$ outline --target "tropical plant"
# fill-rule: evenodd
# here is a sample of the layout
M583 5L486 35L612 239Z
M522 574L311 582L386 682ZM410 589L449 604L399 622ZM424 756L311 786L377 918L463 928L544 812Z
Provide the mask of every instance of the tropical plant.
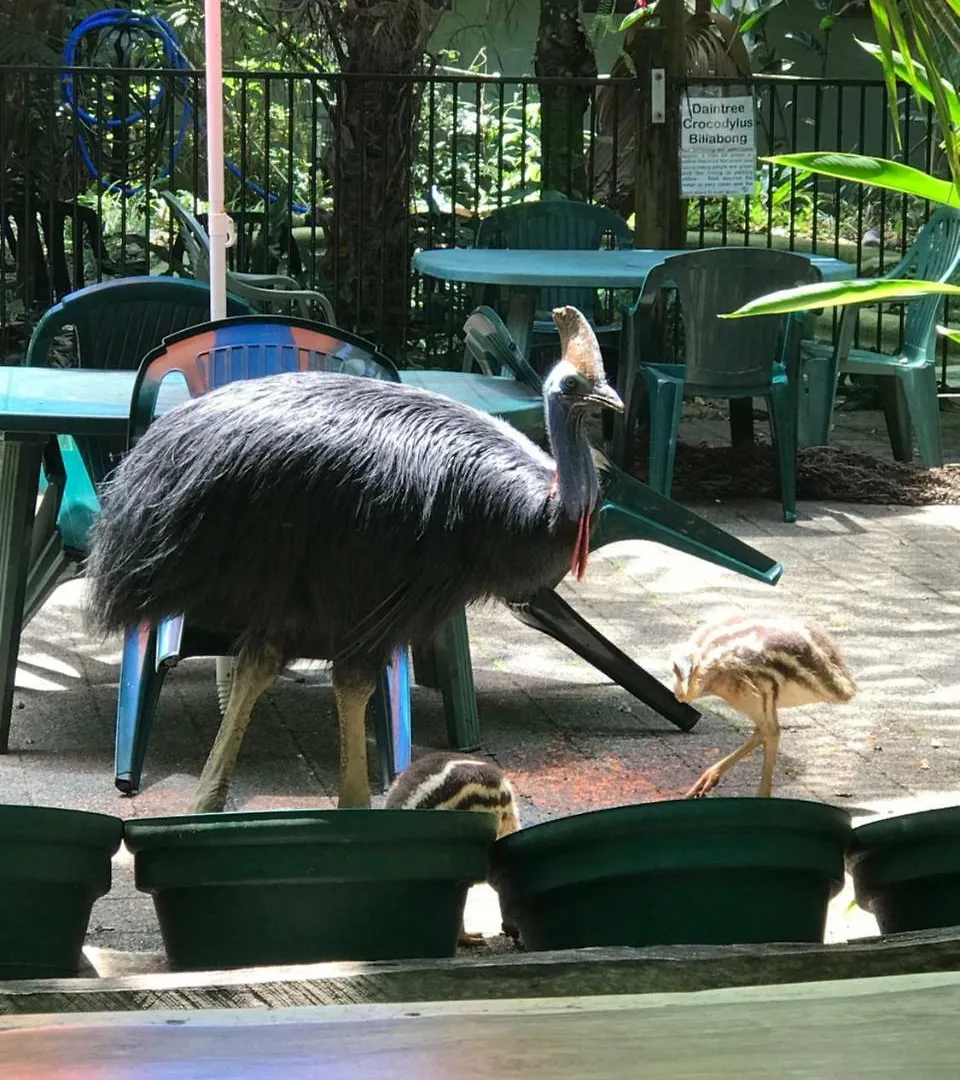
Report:
M960 50L960 0L869 0L878 42L871 49L882 65L899 140L897 80L904 82L919 102L932 104L938 121L949 178L940 178L897 161L857 154L816 152L776 156L770 162L802 169L839 180L854 181L936 203L960 208L960 96L955 85L943 74ZM929 293L960 295L960 286L907 279L889 280L866 279L813 285L771 294L752 301L726 317L781 313L882 301L903 300Z

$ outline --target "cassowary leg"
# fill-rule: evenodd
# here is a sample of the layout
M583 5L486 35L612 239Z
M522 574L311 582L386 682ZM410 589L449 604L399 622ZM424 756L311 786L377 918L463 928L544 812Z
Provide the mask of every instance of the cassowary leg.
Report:
M780 731L775 697L772 694L764 697L764 722L762 730L763 748L763 765L759 793L762 798L771 796L780 736Z
M724 773L739 761L753 753L764 742L762 734L758 730L753 732L748 740L739 748L704 771L686 794L685 798L699 798L705 796L716 787Z
M229 701L214 743L203 770L191 812L198 813L222 811L225 805L229 785L245 732L249 724L254 706L262 694L273 682L280 670L280 657L272 652L253 655L245 652L238 657Z
M371 804L370 790L367 767L366 732L366 712L368 703L375 689L375 682L373 678L334 664L332 672L332 679L338 714L340 737L340 775L338 808L368 808Z

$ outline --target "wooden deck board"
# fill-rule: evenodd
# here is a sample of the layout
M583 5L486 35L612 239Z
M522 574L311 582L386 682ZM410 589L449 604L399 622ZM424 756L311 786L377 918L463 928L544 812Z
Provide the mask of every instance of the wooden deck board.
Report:
M839 945L677 946L641 949L619 948L504 955L443 960L370 963L343 963L196 973L176 973L0 983L0 1014L269 1007L274 1008L347 1004L664 993L960 970L960 927Z
M679 994L493 1002L434 1003L422 1006L362 1006L265 1011L112 1014L81 1017L0 1018L0 1077L21 1080L238 1080L309 1080L513 1080L755 1080L783 1077L792 1080L955 1080L960 1044L955 1022L960 1007L960 973L937 974Z

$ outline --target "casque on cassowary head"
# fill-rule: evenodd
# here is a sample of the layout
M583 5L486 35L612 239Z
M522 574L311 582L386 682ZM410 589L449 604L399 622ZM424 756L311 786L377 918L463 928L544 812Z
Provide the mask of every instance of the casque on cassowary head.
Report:
M442 623L462 605L488 597L520 602L572 570L581 578L586 566L591 516L599 499L599 481L582 423L591 406L623 407L605 379L595 335L580 312L568 306L553 312L564 352L543 384L546 425L553 459L507 424L441 395L386 382L322 373L290 373L230 384L176 407L153 423L104 488L88 563L92 623L105 632L183 612L191 625L235 635L239 654L231 696L213 749L205 765L193 809L222 810L231 774L253 706L287 660L303 655L330 659L341 737L339 806L369 806L364 714L378 674L395 646L428 642Z

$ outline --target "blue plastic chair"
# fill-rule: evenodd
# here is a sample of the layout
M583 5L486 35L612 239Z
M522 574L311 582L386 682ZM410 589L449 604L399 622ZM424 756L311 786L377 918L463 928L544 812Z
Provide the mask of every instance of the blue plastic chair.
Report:
M210 311L209 285L170 277L134 277L108 281L72 292L43 315L31 336L24 363L29 366L49 366L55 338L70 327L75 329L79 367L135 371L144 355L159 345L167 335L205 321ZM75 440L65 435L45 450L43 498L35 521L26 590L24 623L28 622L58 585L79 572L88 549L89 529L99 512L96 489L115 467L126 448L126 440L88 437ZM228 315L250 314L255 309L233 295L228 296Z
M683 398L687 396L717 397L732 400L762 397L767 401L773 440L777 449L784 521L796 521L796 403L788 368L796 385L799 362L800 322L782 315L723 321L718 317L767 292L820 281L820 273L807 258L787 252L756 248L718 248L690 252L670 257L647 277L640 299L628 312L635 322L622 353L618 384L625 406L624 416L614 421L618 461L628 462L643 388L650 403L649 485L664 496L670 495ZM654 303L668 284L677 289L685 339L683 364L654 362L647 332Z
M143 359L135 382L131 406L130 441L132 446L152 420L162 380L178 373L185 381L192 397L240 379L259 378L287 371L308 370L345 373L397 382L400 378L393 363L364 340L336 328L297 319L259 315L207 323L172 336ZM182 616L173 616L156 625L148 621L128 628L124 636L116 726L116 786L128 794L138 790L153 716L166 672L186 656L230 654L232 642L225 636L186 626ZM399 648L380 680L372 708L383 786L410 761L411 732L408 651Z
M604 248L632 248L633 235L626 221L609 208L563 198L550 198L534 202L520 202L501 207L479 222L474 247L546 250L596 250ZM597 292L588 288L552 288L540 290L532 337L533 345L557 341L556 329L550 313L556 306L570 305L577 306L594 326L601 342L620 331L620 322L596 326Z
M901 349L891 355L852 346L858 313L863 304L844 307L835 344L803 340L801 350L805 385L801 405L801 426L807 445L827 445L839 374L847 373L882 377L882 398L888 434L894 456L898 461L911 461L914 429L921 460L926 467L943 465L935 355L936 325L943 309L943 296L929 295L906 302ZM943 207L936 209L901 261L884 278L894 280L900 277L949 283L960 264L960 210Z

